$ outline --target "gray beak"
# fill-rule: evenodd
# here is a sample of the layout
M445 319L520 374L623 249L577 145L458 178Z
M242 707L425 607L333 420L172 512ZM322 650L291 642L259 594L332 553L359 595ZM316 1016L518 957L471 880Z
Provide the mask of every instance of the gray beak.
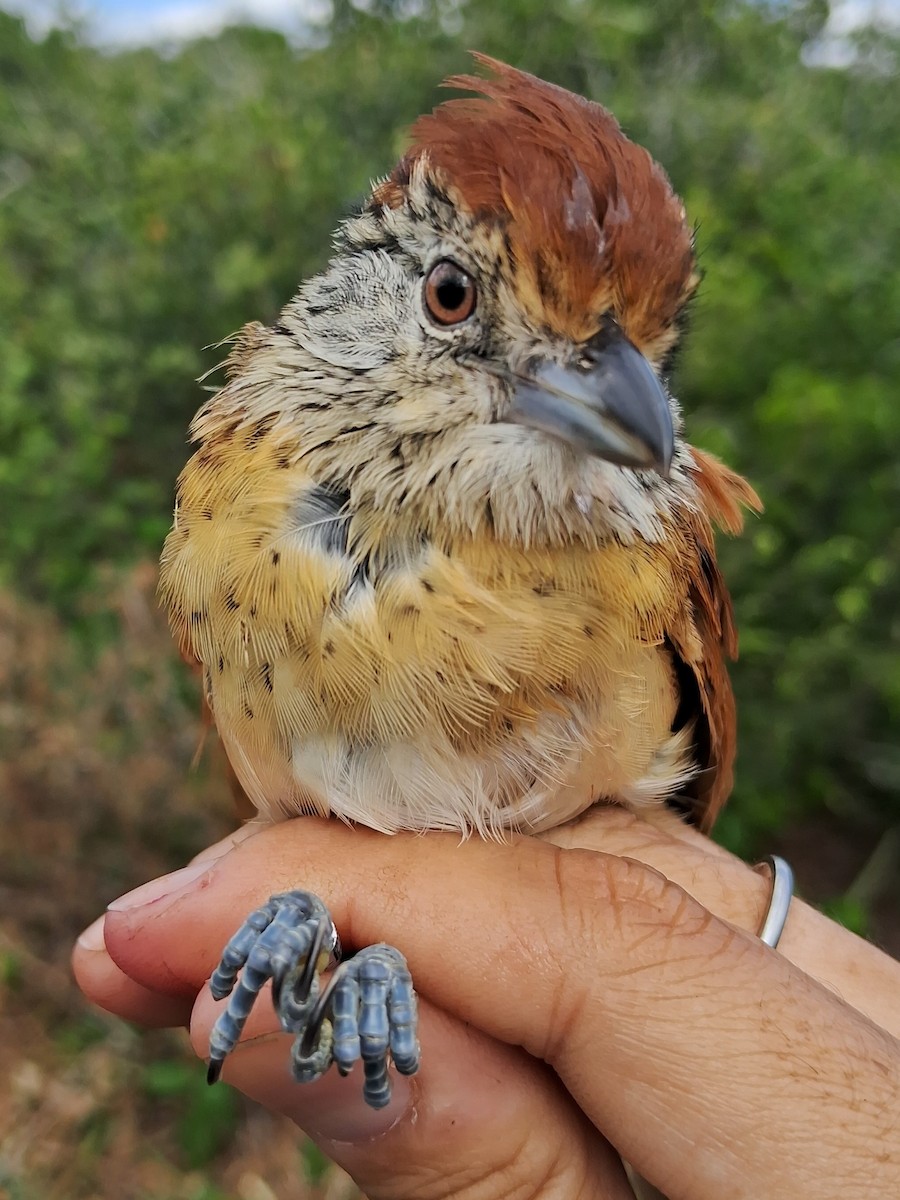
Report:
M578 361L565 367L549 362L541 364L527 377L518 376L509 419L552 435L576 449L622 466L653 469L667 477L674 451L674 428L668 397L647 360L618 329L605 330L580 349Z

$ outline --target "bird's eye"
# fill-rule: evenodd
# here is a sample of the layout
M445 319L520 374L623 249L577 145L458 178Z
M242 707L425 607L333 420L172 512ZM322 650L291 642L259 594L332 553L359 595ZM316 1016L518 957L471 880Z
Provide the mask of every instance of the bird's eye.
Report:
M474 281L469 274L451 260L441 260L432 267L425 280L424 301L429 316L437 325L450 326L464 322L475 310L477 292Z

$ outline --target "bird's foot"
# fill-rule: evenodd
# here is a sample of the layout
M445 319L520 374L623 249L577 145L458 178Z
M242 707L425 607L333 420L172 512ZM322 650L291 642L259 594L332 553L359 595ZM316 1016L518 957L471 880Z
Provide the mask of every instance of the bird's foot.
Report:
M341 1075L347 1075L361 1058L364 1070L364 1100L375 1109L386 1106L390 1099L389 1060L404 1076L416 1073L419 1063L415 990L404 958L399 951L384 943L367 947L342 962L340 941L327 909L317 897L301 890L277 895L251 914L225 948L209 985L215 999L231 998L216 1022L210 1035L209 1083L217 1081L227 1055L235 1048L259 992L270 978L273 983L273 1002L283 1030L297 1035L292 1050L292 1071L299 1083L316 1080L334 1063ZM336 968L328 980L321 979L324 972L336 963Z

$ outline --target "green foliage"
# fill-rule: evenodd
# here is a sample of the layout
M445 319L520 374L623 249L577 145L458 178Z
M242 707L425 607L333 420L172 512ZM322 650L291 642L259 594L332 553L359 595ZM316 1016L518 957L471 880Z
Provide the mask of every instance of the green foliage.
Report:
M869 916L866 907L859 902L845 896L839 896L820 906L825 914L860 936L868 936Z
M103 1041L108 1034L108 1020L98 1014L87 1013L62 1023L56 1038L57 1047L68 1057L74 1057L83 1053L86 1049Z
M312 1184L319 1184L326 1178L330 1167L330 1161L313 1141L305 1141L301 1147L300 1154L303 1173L308 1182Z
M23 965L21 957L13 950L2 950L0 954L0 988L13 992L21 989L23 976Z
M226 1193L214 1186L209 1184L203 1183L190 1195L190 1200L228 1200Z
M304 49L271 32L239 27L165 55L149 50L102 54L69 31L32 43L18 20L0 13L0 439L0 505L7 516L0 571L20 589L69 606L99 563L156 553L167 524L173 480L185 456L185 429L202 396L193 380L222 356L201 351L250 319L271 320L299 281L325 259L335 219L396 156L408 120L437 101L440 77L469 67L463 48L473 45L605 102L669 170L696 222L705 281L676 381L694 441L721 454L757 485L767 510L722 556L737 604L744 649L736 674L742 721L738 798L721 825L725 839L743 851L782 822L828 808L873 835L900 815L900 530L900 408L896 401L900 362L900 156L895 42L872 32L852 69L807 66L806 50L822 28L825 5L747 0L566 0L553 6L538 0L428 0L416 6L383 0L360 7L342 0Z
M187 1064L180 1061L164 1060L149 1064L143 1069L142 1086L146 1094L171 1106L176 1117L178 1138L187 1166L193 1170L209 1163L220 1149L230 1141L237 1123L238 1107L234 1092L224 1086L209 1088L202 1064Z

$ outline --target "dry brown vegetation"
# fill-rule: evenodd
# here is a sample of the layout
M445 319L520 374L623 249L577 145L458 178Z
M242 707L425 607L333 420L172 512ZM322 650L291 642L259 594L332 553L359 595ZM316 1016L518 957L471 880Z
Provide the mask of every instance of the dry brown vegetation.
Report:
M111 899L144 880L178 866L233 825L229 791L212 745L198 770L190 770L201 732L197 691L175 652L154 600L155 569L146 565L123 577L110 577L85 620L110 627L104 650L90 654L49 612L0 596L0 1080L0 1195L22 1200L346 1200L358 1194L343 1174L326 1166L291 1126L245 1104L226 1088L209 1089L181 1033L142 1033L90 1008L76 990L67 964L72 941Z

